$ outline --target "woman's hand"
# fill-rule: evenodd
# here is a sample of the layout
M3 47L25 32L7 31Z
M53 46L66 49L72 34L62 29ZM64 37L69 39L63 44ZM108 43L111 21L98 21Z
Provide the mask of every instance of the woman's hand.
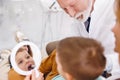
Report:
M37 79L36 76L35 71L33 70L31 75L26 76L24 80L44 80L43 73L40 73L39 77Z

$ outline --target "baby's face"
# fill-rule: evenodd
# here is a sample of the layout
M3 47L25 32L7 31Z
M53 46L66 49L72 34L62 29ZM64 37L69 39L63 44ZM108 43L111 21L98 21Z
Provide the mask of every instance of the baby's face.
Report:
M28 71L34 68L35 66L35 64L33 58L28 54L29 53L25 50L22 51L17 53L15 58L16 60L16 62L19 68L25 71Z

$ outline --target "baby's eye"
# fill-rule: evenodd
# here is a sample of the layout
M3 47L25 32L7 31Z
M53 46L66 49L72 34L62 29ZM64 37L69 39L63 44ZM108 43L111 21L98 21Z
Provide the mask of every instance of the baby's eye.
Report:
M24 62L22 60L18 62L18 64L22 64Z
M31 57L29 56L25 57L28 59Z

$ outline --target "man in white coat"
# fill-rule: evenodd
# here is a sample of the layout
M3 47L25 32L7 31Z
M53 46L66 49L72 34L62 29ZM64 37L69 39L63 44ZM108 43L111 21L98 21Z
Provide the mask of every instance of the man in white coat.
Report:
M114 63L116 63L113 61L117 61L115 60L111 60L111 56L114 57L118 56L112 53L116 53L114 51L115 41L114 36L111 30L111 29L113 26L115 22L114 10L113 9L114 4L114 0L57 0L62 9L64 9L65 12L69 15L77 20L75 24L77 25L74 25L72 30L75 32L73 33L77 35L75 36L80 36L93 38L101 42L105 49L105 52L104 53L107 58L107 71L111 71L111 73L113 73L118 69L114 69L117 68L118 64L113 64ZM88 19L89 16L91 19L89 25L90 26L86 26L84 25L86 20ZM89 33L86 29L86 27L89 27ZM112 61L113 63L111 64ZM112 68L112 72L111 70Z

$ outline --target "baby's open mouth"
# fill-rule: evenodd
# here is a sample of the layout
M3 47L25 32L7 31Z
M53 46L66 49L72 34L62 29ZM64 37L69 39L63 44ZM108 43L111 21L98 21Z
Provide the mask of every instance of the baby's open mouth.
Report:
M35 65L30 64L28 67L28 71L32 70L33 68L34 70Z

